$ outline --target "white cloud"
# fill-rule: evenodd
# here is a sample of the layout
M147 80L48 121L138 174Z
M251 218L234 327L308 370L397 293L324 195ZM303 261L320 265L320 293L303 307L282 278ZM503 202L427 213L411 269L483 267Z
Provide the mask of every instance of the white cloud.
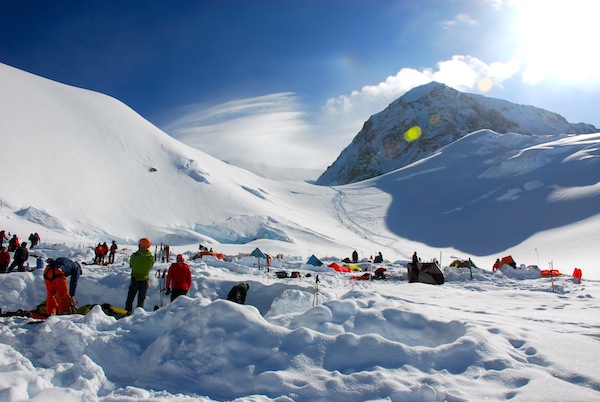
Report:
M440 23L444 29L449 29L458 25L477 25L480 23L472 17L466 13L461 13L456 15L454 19L450 20L445 20Z
M325 111L329 114L337 115L354 113L358 110L370 110L374 113L381 110L388 104L416 86L422 85L431 81L437 81L460 90L472 90L476 88L480 80L485 78L491 80L494 85L501 85L503 81L515 75L519 70L519 63L515 59L505 63L499 62L488 64L472 56L455 55L451 60L438 62L437 69L425 68L419 70L410 68L404 68L395 75L376 85L366 86L359 90L354 91L350 94L328 99L325 106Z
M175 112L180 116L165 126L163 130L184 143L199 149L222 160L241 159L284 167L290 166L290 154L295 161L291 166L295 166L303 160L303 167L312 168L323 166L326 162L322 162L310 157L312 152L311 147L305 140L311 129L306 120L300 104L293 93L277 93L259 97L237 100L207 108L200 105L190 105Z
M505 2L504 0L485 0L484 3L490 5L492 9L496 10L500 10L503 9Z
M192 105L180 110L178 118L162 129L183 142L224 160L243 159L283 167L326 168L353 139L370 116L383 110L393 101L414 87L433 81L437 81L463 91L500 86L504 80L513 76L519 71L519 65L515 61L487 64L475 57L456 55L452 59L439 62L436 69L428 68L419 69L403 68L396 75L388 77L378 84L365 86L348 94L328 99L317 116L309 116L293 93L281 93L233 101L207 108L199 105ZM486 80L487 86L481 86L482 80Z

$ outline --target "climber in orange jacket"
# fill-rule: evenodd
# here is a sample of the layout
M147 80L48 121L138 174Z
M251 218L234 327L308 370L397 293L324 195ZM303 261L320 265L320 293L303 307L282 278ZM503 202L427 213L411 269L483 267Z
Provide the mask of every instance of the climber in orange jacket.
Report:
M45 282L47 294L46 305L46 311L47 315L57 314L67 314L71 312L71 306L76 307L76 301L74 298L79 277L82 273L82 269L80 264L64 257L54 259L49 259L43 275ZM70 277L70 283L68 286L66 277Z

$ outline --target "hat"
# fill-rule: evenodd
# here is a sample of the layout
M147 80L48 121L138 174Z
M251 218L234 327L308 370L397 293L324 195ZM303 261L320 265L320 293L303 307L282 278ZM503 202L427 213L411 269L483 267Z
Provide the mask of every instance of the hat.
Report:
M139 241L139 247L145 249L149 249L151 245L151 241L147 238L141 238Z
M176 257L176 260L179 262L183 262L184 260L184 256L182 254L178 254Z

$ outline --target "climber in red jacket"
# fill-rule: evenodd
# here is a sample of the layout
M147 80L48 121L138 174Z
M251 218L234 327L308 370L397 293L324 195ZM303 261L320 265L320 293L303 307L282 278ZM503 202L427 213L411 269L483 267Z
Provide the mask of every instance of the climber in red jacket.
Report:
M189 265L184 262L184 257L181 253L176 256L176 262L172 264L169 268L166 280L166 295L171 294L171 302L181 295L186 295L192 283L191 271L190 270Z

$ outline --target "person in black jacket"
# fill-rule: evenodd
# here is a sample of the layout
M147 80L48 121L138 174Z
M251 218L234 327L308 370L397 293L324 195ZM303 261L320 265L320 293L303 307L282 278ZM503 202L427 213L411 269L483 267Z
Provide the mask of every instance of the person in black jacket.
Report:
M20 247L17 248L14 254L14 258L11 264L8 269L8 273L12 272L12 271L16 265L19 272L25 272L24 263L28 260L29 254L27 248L27 242L22 242Z
M232 288L229 293L227 297L227 300L232 301L239 304L244 304L245 302L247 292L249 288L249 284L247 283L240 283Z
M36 246L37 246L40 241L40 237L38 233L37 232L35 233L30 234L29 239L29 240L31 243L30 249L32 249Z

